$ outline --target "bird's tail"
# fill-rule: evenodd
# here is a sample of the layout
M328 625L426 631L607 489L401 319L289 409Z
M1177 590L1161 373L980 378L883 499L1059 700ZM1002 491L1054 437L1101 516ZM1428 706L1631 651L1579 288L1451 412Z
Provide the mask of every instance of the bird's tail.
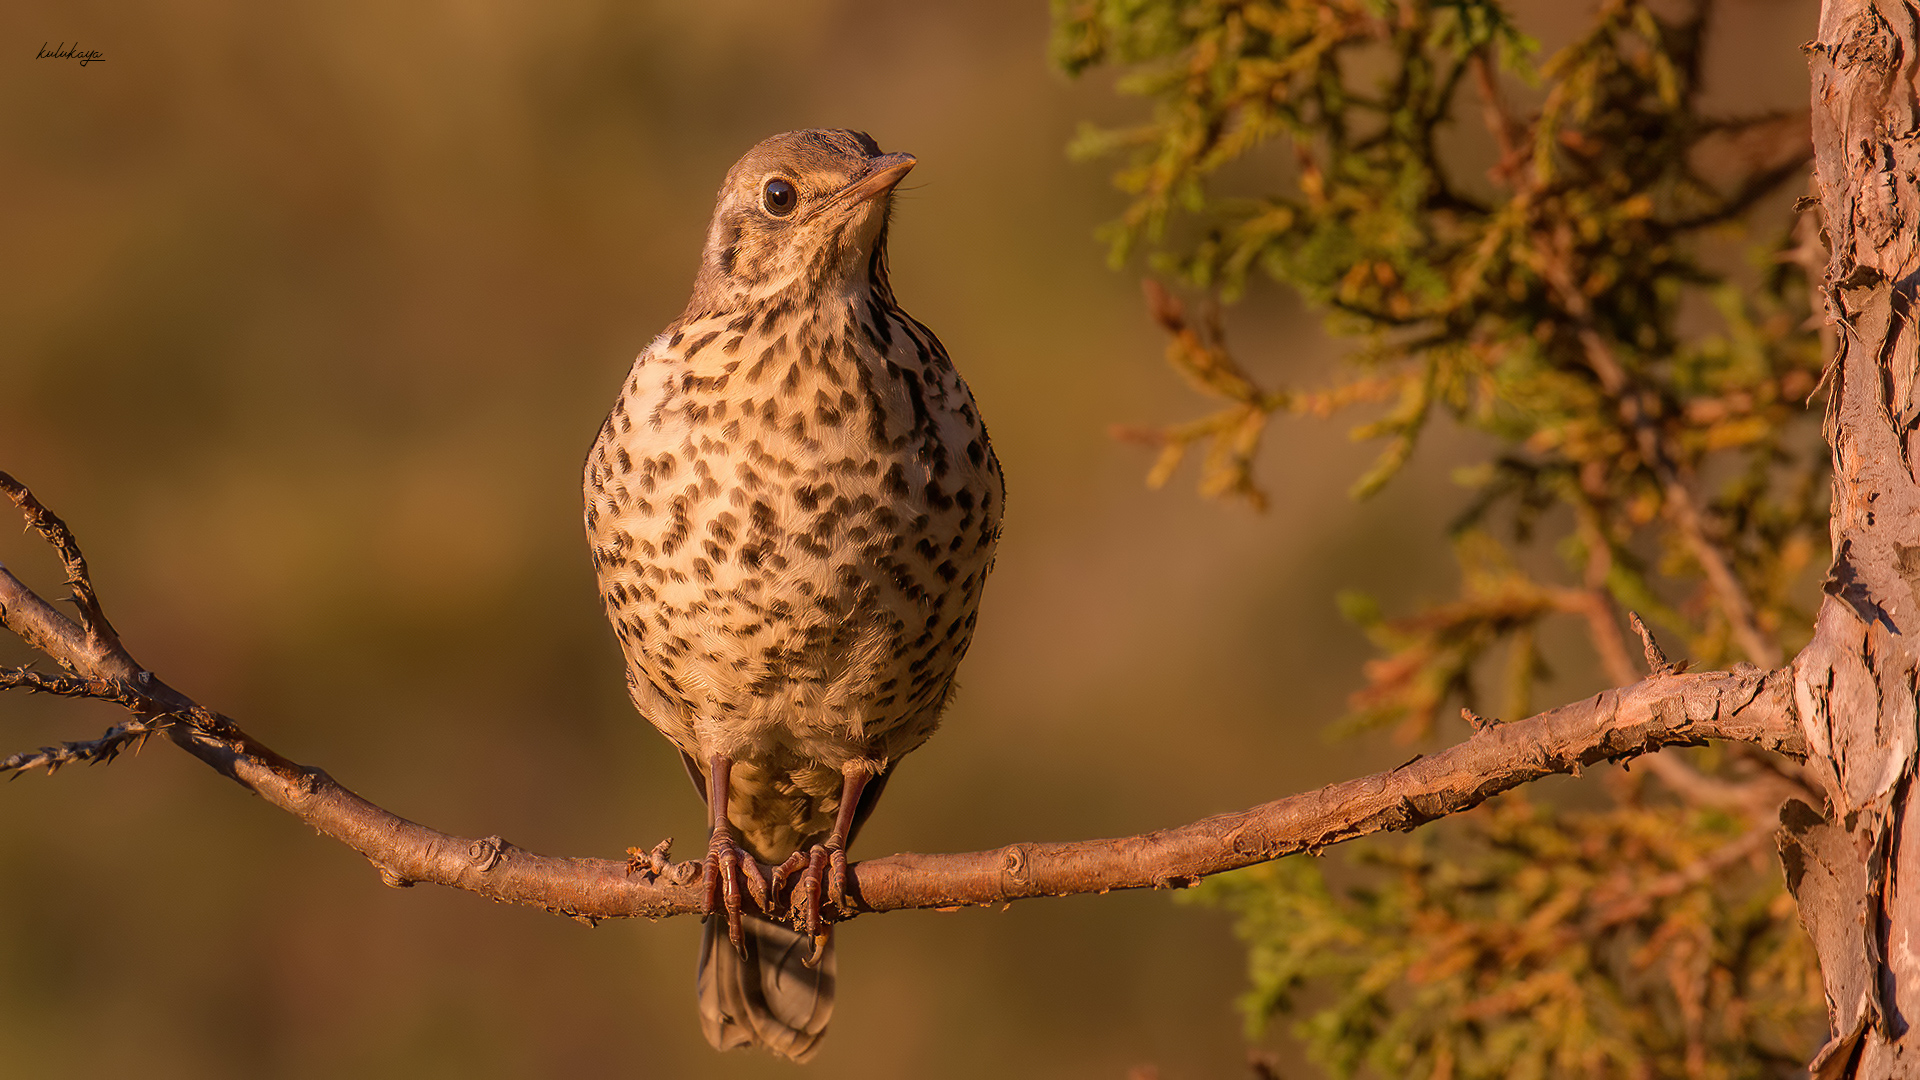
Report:
M728 938L724 916L706 919L697 984L703 1034L716 1049L725 1050L741 1046L757 1046L797 1062L806 1062L816 1050L831 1017L835 986L834 943L829 939L818 967L808 968L804 962L812 953L812 938L781 924L748 915L743 917L745 950L737 952Z

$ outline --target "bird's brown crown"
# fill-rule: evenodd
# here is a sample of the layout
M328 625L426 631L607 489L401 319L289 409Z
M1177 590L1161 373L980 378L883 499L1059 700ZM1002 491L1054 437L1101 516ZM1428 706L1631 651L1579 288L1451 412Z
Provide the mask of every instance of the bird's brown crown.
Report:
M885 154L865 132L813 129L774 135L750 149L730 170L718 196L693 294L683 320L736 309L797 288L799 302L810 304L832 292L872 287L885 292L885 235L893 187L916 162L910 154Z

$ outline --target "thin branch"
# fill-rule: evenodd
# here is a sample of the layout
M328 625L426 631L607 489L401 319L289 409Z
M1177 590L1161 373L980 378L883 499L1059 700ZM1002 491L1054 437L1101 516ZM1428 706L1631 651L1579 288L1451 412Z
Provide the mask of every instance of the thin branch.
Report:
M92 765L109 763L131 745L136 752L150 736L167 729L171 724L171 718L151 721L136 717L114 726L98 739L64 743L31 751L17 753L0 760L0 773L10 773L14 779L28 771L44 768L49 775L66 765L80 763Z
M1666 787L1689 805L1740 811L1757 820L1775 821L1780 804L1788 797L1817 798L1803 781L1782 771L1769 771L1746 781L1728 781L1706 775L1678 756L1658 754L1645 757L1643 765ZM1566 590L1577 597L1588 597L1589 633L1604 670L1617 686L1632 683L1636 678L1607 594L1599 588L1584 591ZM1684 673L1687 663L1669 661L1636 611L1628 613L1629 623L1641 640L1650 676L1661 677ZM1766 763L1771 757L1755 752L1753 758Z
M1677 666L1668 660L1649 629L1637 612L1629 612L1629 624L1642 641L1645 660L1651 675L1664 675L1684 670L1684 664Z
M90 640L109 646L117 644L117 635L100 606L83 556L76 541L63 521L49 510L22 484L6 473L0 471L0 491L21 510L28 524L52 545L62 562L71 599L77 609L79 626Z
M1577 334L1589 367L1617 407L1635 439L1636 449L1660 485L1666 513L1704 573L1734 639L1752 662L1771 668L1783 662L1779 647L1759 632L1751 601L1719 547L1709 538L1697 502L1666 449L1656 423L1612 349L1593 325L1585 294L1570 280L1563 243L1560 260L1543 260L1538 268L1553 289L1560 304L1578 324Z
M1806 784L1772 771L1761 771L1749 779L1729 781L1709 776L1676 757L1654 755L1645 760L1647 768L1660 782L1690 806L1737 812L1764 823L1769 831L1778 825L1780 805L1790 798L1818 800L1819 794Z
M1733 841L1707 854L1695 862L1657 878L1604 908L1583 929L1590 934L1644 915L1653 909L1655 901L1676 895L1688 888L1698 885L1767 849L1775 842L1778 827L1776 818L1749 830Z
M1588 622L1589 637L1610 682L1617 686L1626 686L1638 680L1616 625L1612 603L1607 593L1599 588L1580 589L1556 589L1552 594L1556 608L1564 612L1582 615Z
M69 675L51 675L26 667L0 670L0 690L20 689L30 693L44 693L58 696L95 699L118 704L132 711L138 711L148 700L134 687L120 679Z
M1689 232L1721 224L1742 217L1760 200L1770 195L1785 181L1808 166L1813 156L1810 143L1805 149L1796 153L1787 160L1748 176L1738 190L1727 196L1721 204L1708 211L1667 223L1664 228L1673 233ZM1807 138L1807 132L1800 131L1801 138Z
M1469 61L1477 90L1481 99L1483 120L1498 144L1499 158L1489 174L1498 182L1509 183L1520 167L1529 148L1524 129L1510 114L1498 85L1497 78L1487 57L1487 50L1483 48L1474 53Z
M1409 830L1541 777L1711 739L1739 740L1797 758L1805 755L1789 672L1745 668L1735 672L1659 676L1516 722L1487 726L1462 743L1387 771L1171 829L1122 838L1063 843L1025 843L967 854L896 854L850 867L851 910L840 917L890 910L998 904L1026 898L1138 888L1186 887L1207 876L1385 830ZM325 771L291 762L140 667L116 639L97 657L86 652L87 634L0 569L0 624L70 663L80 680L42 680L37 688L111 700L145 717L184 718L162 729L178 746L322 833L362 853L394 887L429 882L587 919L702 913L704 905L703 863L670 864L665 843L625 861L552 857L527 851L496 837L452 836L396 816L335 782ZM11 685L26 688L31 681L15 674Z
M164 731L183 717L162 710L153 698L131 682L119 678L76 675L50 675L25 667L0 670L0 690L17 689L32 693L97 700L119 705L135 715L95 739L62 743L0 758L0 773L11 773L10 780L27 771L44 768L49 774L70 763L100 764L109 763L131 745L136 751L153 735ZM203 710L184 717L189 723L207 724L210 719Z
M1544 259L1537 268L1578 327L1578 337L1589 366L1615 404L1634 436L1637 448L1661 486L1665 510L1708 580L1736 642L1752 662L1771 667L1783 662L1779 647L1759 632L1750 601L1719 548L1708 538L1698 505L1669 456L1654 421L1631 386L1629 376L1593 323L1585 294L1572 282L1566 263L1565 244L1542 243L1543 250L1560 250L1560 259ZM1525 145L1518 124L1509 114L1484 50L1471 59L1485 124L1501 149L1500 161L1491 172L1496 180L1510 183L1517 174ZM1806 163L1798 156L1792 162L1762 175L1763 184L1733 200L1743 207ZM1596 644L1605 637L1596 633Z

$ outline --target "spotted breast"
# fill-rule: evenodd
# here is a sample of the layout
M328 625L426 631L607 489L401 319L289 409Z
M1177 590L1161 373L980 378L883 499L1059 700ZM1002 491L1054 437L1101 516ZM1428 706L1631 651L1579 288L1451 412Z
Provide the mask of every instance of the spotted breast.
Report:
M897 761L935 732L968 645L1001 528L1004 482L973 396L934 334L899 308L887 276L886 243L892 188L915 162L854 131L798 131L763 141L734 167L723 186L688 310L639 355L589 455L585 475L587 529L605 608L626 655L630 693L639 712L677 746L710 804L709 906L724 910L735 957L703 962L702 1012L715 1045L757 1043L794 1057L810 1054L824 1024L819 986L799 1004L769 1005L770 983L805 977L763 957L787 944L777 924L740 916L742 891L777 905L788 876L796 881L790 915L813 940L806 969L817 982L828 943L820 903L845 897L845 848ZM779 868L765 884L754 861Z

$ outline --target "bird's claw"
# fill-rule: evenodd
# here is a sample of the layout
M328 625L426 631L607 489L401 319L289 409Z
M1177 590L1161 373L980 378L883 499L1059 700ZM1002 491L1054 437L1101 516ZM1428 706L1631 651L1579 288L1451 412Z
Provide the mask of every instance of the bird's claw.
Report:
M724 913L727 922L729 939L736 950L744 952L743 907L742 894L747 894L762 911L769 910L768 884L756 859L736 842L729 829L717 829L710 839L705 868L707 889L706 912L709 916Z
M830 864L827 877L828 887L828 897L843 916L850 917L855 913L853 905L847 889L848 879L848 865L845 850L840 848L832 848L830 854Z
M826 932L827 920L824 907L829 902L843 915L854 914L847 890L848 871L844 848L830 841L797 851L773 871L772 890L777 897L791 878L798 877L786 909L796 929L802 929L815 938L815 954L808 966L818 962Z
M772 869L771 886L772 893L777 897L783 893L789 880L794 874L807 866L808 849L797 849L778 866ZM788 910L791 914L791 903Z

